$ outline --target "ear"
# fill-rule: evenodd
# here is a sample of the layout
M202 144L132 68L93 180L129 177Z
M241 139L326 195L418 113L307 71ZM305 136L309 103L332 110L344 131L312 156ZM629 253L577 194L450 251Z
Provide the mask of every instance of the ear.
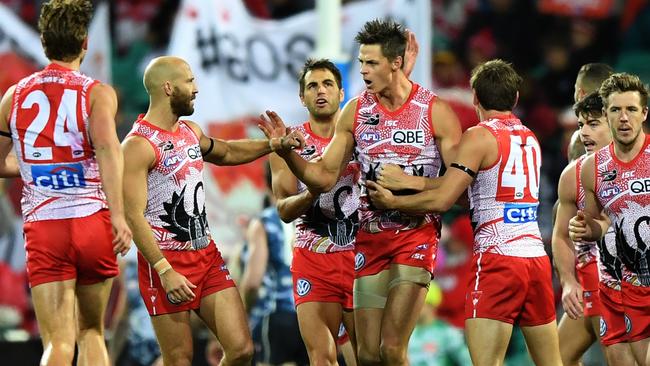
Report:
M643 110L644 122L647 118L648 112L648 108L647 106L643 108Z
M394 72L401 69L403 62L403 58L402 56L398 56L392 61L391 66L391 70Z
M169 81L165 81L163 85L163 89L165 93L167 96L171 96L173 92L173 87Z
M344 98L345 98L345 94L344 89L340 89L339 96L339 101L340 103L343 102Z
M479 106L480 104L477 97L475 89L472 89L472 94L473 98L472 102L474 106Z
M88 37L86 36L83 41L82 44L82 49L87 51L88 49Z
M516 97L515 102L512 108L512 109L516 108L514 107L517 106L520 94L519 95L519 91L516 92Z
M302 105L305 106L306 106L304 98L304 94L300 94L302 95L299 95L300 100Z

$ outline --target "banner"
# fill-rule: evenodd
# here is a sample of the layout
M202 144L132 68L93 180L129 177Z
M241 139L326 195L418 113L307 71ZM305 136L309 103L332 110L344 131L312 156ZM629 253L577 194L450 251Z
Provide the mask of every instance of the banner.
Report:
M204 126L211 123L225 122L251 115L255 116L272 107L289 123L296 124L303 122L307 115L298 98L297 76L306 58L312 55L315 48L315 33L318 20L315 11L304 12L283 20L268 20L256 19L249 15L241 0L202 1L198 0L185 0L180 8L172 34L168 53L184 58L193 70L199 91L192 119ZM350 95L355 95L362 90L363 84L357 66L358 47L353 38L366 21L378 18L391 17L415 32L421 46L420 52L412 78L425 86L430 86L430 53L431 25L430 0L375 0L350 3L343 7L342 32L344 52L350 57L351 63L347 77L351 90L345 91Z
M264 20L250 16L241 0L224 0L216 1L184 0L179 10L171 37L168 53L185 59L193 71L199 92L195 101L195 113L188 118L198 123L209 135L226 139L253 137L262 137L256 126L255 118L268 109L276 110L288 125L300 124L307 119L307 113L299 98L298 74L307 58L313 55L315 47L317 16L315 11L304 12L282 20ZM429 46L431 37L431 12L429 0L370 0L351 3L342 7L342 52L348 56L347 73L343 75L349 90L345 91L348 97L357 95L365 86L361 79L357 59L359 47L353 39L365 22L377 18L392 18L414 32L420 44L420 52L411 78L424 86L431 85L431 50ZM240 241L244 228L239 223L239 217L253 215L260 211L261 198L265 185L261 159L249 164L236 167L211 167L211 174L206 175L206 195L208 219L222 250L226 256L233 243Z
M15 54L32 62L40 68L50 63L43 50L38 32L26 24L6 6L0 4L0 50L0 54ZM80 70L88 75L101 81L110 83L111 53L111 40L109 28L109 14L107 2L102 2L95 8L95 12L89 28L89 48ZM18 75L16 81L28 75ZM12 72L5 70L0 73Z

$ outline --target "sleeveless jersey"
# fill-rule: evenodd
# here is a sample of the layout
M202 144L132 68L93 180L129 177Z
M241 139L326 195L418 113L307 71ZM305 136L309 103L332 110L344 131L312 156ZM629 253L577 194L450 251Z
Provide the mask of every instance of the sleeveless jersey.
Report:
M613 143L597 151L595 157L596 169L595 184L595 190L597 197L605 212L609 217L614 230L616 241L616 260L620 260L622 280L637 286L650 286L650 275L648 245L650 241L650 165L649 161L650 157L650 136L646 136L643 147L637 156L629 162L622 162L615 156Z
M161 250L195 250L207 247L211 241L205 207L205 190L203 182L203 160L198 137L188 124L180 120L176 131L166 131L142 119L142 114L134 125L128 136L139 136L145 138L151 145L156 155L154 165L149 171L147 179L148 187L147 191L148 197L145 215Z
M268 249L267 267L258 294L258 299L251 310L250 321L251 329L266 316L277 311L290 312L295 312L293 293L293 285L290 265L292 258L292 250L291 245L294 238L293 224L286 224L282 222L275 207L269 207L264 209L260 217L266 233Z
M376 210L366 193L365 180L376 181L376 174L383 164L396 164L403 168L404 172L410 175L429 177L438 177L442 166L442 159L435 138L435 133L430 116L431 105L435 102L436 95L431 91L413 82L411 93L405 103L397 110L392 112L385 109L374 94L365 91L359 96L354 121L353 132L356 144L355 153L361 166L362 186L360 212L361 228L368 232L375 233L387 230L410 230L424 223L434 221L439 228L439 216L434 214L410 215L394 210ZM397 194L409 194L414 192L393 192Z
M620 261L617 259L615 237L613 227L610 227L605 237L595 242L574 242L576 255L576 268L579 269L586 266L596 259L597 261L600 282L611 288L620 289L621 273ZM576 205L579 210L585 210L585 193L581 181L581 174L583 165L587 155L582 155L576 162Z
M539 144L535 135L512 114L508 114L485 121L478 124L493 134L497 141L499 152L499 158L492 166L479 171L469 190L472 223L475 235L474 248L475 253L487 252L501 255L521 257L537 257L546 255L537 222L538 198L541 155Z
M16 85L10 117L10 128L24 186L21 203L24 222L44 220L84 217L108 207L101 183L99 169L91 142L89 129L90 91L99 82L76 71L52 63L46 68L23 79Z
M358 213L360 190L358 183L360 172L358 162L353 160L349 162L333 189L328 192L321 193L319 197L312 205L308 211L297 219L296 224L297 229L295 246L299 248L305 248L315 252L322 253L353 250L359 225ZM302 125L291 128L302 133L305 138L305 146L300 150L295 151L306 160L311 160L317 157L321 156L331 139L318 136L312 131L308 121ZM299 181L299 191L303 191L307 187Z

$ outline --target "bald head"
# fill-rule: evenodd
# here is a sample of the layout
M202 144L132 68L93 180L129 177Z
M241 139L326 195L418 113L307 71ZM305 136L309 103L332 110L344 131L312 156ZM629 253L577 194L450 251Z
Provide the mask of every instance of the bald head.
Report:
M148 65L145 70L143 80L144 86L150 96L154 97L165 93L165 84L169 83L168 88L171 88L179 82L178 81L191 76L191 72L188 64L183 59L172 56L164 56L153 59Z

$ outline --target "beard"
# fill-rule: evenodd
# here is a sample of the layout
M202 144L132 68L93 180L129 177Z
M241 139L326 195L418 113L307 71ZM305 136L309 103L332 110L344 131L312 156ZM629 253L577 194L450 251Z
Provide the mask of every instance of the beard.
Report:
M192 95L183 95L176 86L172 95L170 99L170 106L172 111L177 117L193 115L194 109L192 103Z

